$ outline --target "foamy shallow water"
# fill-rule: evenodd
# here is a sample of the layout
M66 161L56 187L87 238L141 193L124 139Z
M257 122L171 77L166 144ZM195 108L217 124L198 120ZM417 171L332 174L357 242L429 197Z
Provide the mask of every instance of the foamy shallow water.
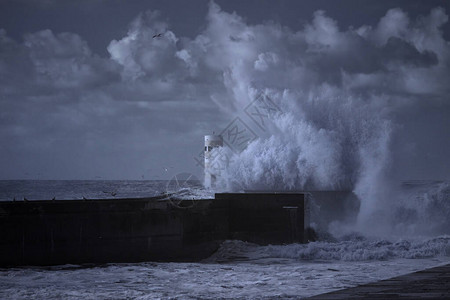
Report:
M332 257L301 259L296 256L300 248L307 249L308 245L259 246L238 241L227 241L216 254L200 263L157 263L111 264L101 266L87 267L69 265L50 267L31 267L4 269L0 270L0 299L184 299L255 299L279 297L284 298L301 298L401 275L450 262L447 244L440 248L442 252L435 252L431 257L417 258L403 258L401 254L382 259L346 260L343 256L340 260ZM329 243L328 248L339 247L343 249L346 245L336 246L337 243ZM369 245L366 250L370 252L373 245ZM322 242L320 248L327 248ZM286 253L291 253L291 257L287 257Z

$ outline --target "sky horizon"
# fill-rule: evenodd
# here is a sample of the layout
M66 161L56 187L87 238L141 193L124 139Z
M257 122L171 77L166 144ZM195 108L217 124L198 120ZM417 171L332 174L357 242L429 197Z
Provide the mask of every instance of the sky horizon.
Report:
M386 145L391 149L389 159L379 158L392 170L396 178L450 180L450 140L447 132L450 127L450 106L448 81L450 77L450 4L446 1L338 1L220 1L197 0L193 1L57 1L48 0L22 1L0 0L0 179L112 179L169 179L177 173L190 172L201 178L203 169L201 165L204 135L221 132L238 118L254 135L254 141L261 147L272 147L269 132L287 131L292 127L314 130L309 141L334 147L352 136L331 128L341 122L318 119L317 105L301 104L292 107L287 98L297 103L317 98L348 99L341 103L320 103L325 109L339 109L360 99L359 103L370 102L370 109L360 108L349 113L342 111L340 117L345 118L359 111L363 115L380 114L377 125L386 121L390 133ZM262 92L281 113L294 113L292 124L285 127L288 117L281 118L269 129L263 127L247 112ZM322 153L337 159L316 158L317 148L304 158L331 165L341 158L344 152ZM238 149L249 163L244 165L257 172L260 165L249 160L251 150ZM265 173L277 168L279 162L270 157L273 162L264 166ZM320 174L321 168L307 163L303 166ZM336 174L347 172L343 159Z

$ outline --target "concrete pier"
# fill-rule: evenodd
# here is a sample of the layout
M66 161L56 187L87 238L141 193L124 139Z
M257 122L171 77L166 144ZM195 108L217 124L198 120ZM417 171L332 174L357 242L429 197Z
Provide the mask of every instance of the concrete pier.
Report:
M152 260L168 260L173 261L196 260L213 253L222 240L226 238L226 213L218 209L209 209L212 200L199 201L190 209L183 209L173 206L170 201L156 198L140 198L142 199L89 200L6 202L0 202L0 266L31 265L50 265L72 263L134 262Z
M335 300L360 299L450 299L450 264L445 265L389 279L362 285L356 287L323 294L307 298L308 299L331 299Z
M305 195L300 193L293 194L273 193L253 193L249 194L216 194L216 199L189 200L176 203L166 196L152 198L120 199L33 201L0 202L0 266L39 265L153 261L195 261L210 256L219 246L221 242L227 239L237 239L263 244L275 244L305 241Z
M299 243L307 242L307 236L306 231L309 221L309 213L307 203L306 195L297 193L223 193L215 195L215 204L221 207L225 205L228 212L228 221L229 225L228 234L228 239L233 239L246 241L263 245L268 244Z

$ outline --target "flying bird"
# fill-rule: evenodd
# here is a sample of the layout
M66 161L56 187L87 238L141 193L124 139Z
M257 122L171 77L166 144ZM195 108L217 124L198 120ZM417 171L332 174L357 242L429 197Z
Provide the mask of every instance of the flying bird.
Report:
M152 37L154 38L158 38L162 37L162 33L158 33L160 34L156 34Z

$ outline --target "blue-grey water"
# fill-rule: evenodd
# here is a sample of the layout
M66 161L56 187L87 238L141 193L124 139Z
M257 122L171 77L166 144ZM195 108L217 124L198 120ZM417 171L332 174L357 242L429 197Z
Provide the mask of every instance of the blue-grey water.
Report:
M24 196L28 200L49 200L54 198L60 200L72 200L81 199L84 197L89 199L110 198L150 197L165 193L167 189L168 180L144 180L140 181L126 180L0 180L0 200L23 200Z
M435 226L438 230L432 234L422 235L371 237L353 233L332 239L326 239L307 244L276 245L260 246L239 241L225 241L217 252L202 262L192 263L158 263L148 262L129 264L110 264L98 266L88 266L68 265L48 267L28 267L0 269L0 299L236 299L247 299L300 298L383 279L443 264L450 263L450 239L447 226ZM61 199L150 197L173 191L170 181L28 181L0 181L0 199L10 201L15 198L17 202L25 197L30 200ZM450 212L450 188L447 182L412 182L404 186L407 206L402 215L403 227L411 229L415 223L425 226L436 221L444 225L448 223ZM203 197L204 190L198 193Z

